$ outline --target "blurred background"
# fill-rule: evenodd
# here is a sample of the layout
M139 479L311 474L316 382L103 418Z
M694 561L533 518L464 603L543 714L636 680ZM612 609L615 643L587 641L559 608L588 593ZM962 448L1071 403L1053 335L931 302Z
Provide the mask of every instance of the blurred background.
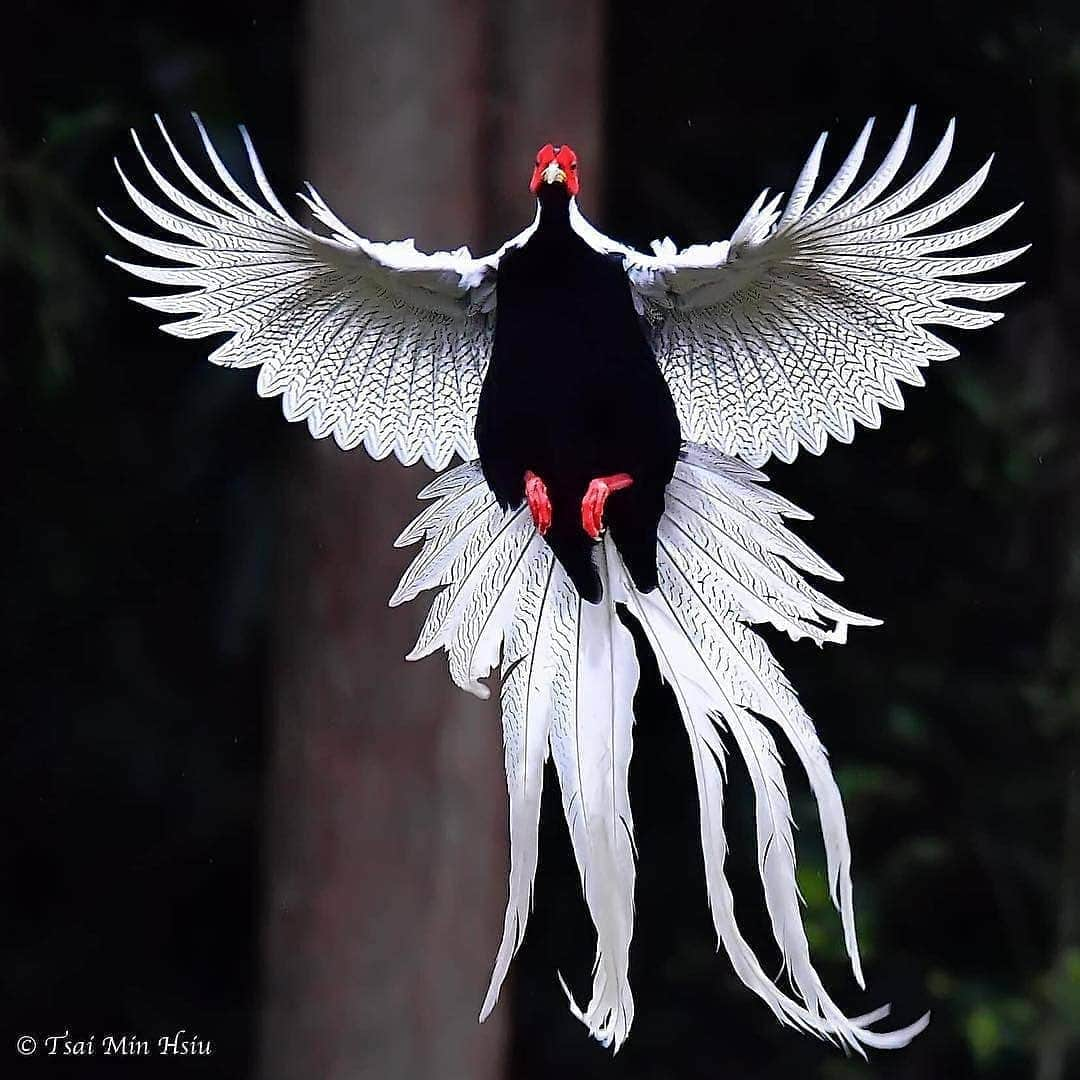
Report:
M5 831L0 915L3 1075L409 1078L928 1077L1080 1077L1080 213L1080 10L1072 3L742 4L511 0L186 3L16 4L6 12L0 59L0 383L4 477L3 687ZM629 1043L613 1060L568 1012L555 972L585 993L593 944L554 789L545 805L535 913L502 1003L483 1028L475 1023L500 931L507 868L505 795L496 711L451 689L442 661L402 662L422 612L384 607L409 553L390 547L428 474L317 444L254 394L254 376L203 364L205 348L158 334L154 314L126 302L133 283L102 261L106 250L130 258L94 210L139 227L111 163L140 172L126 129L137 126L162 161L152 116L159 111L197 161L189 110L199 110L231 166L243 171L236 123L245 122L282 197L309 178L357 231L381 240L414 234L419 245L492 247L531 219L527 182L536 145L571 140L582 155L586 208L604 230L641 246L668 232L682 244L726 237L761 187L788 188L819 130L830 128L835 165L868 115L878 115L877 158L912 101L921 107L912 160L924 158L952 114L959 118L953 181L999 153L972 219L1027 201L992 246L1034 245L1015 270L1028 281L996 328L961 340L963 358L937 370L879 432L769 470L776 487L818 516L799 531L847 576L837 599L885 622L825 651L771 639L831 753L849 811L867 995L847 972L808 793L793 769L808 931L828 984L852 1013L890 1001L900 1023L932 1009L932 1026L908 1049L862 1062L780 1028L716 952L706 907L692 775L683 732L652 669L642 682L631 780L640 852L633 973L638 1013ZM214 1045L197 1060L17 1057L17 1034L172 1033L183 1028ZM731 872L749 935L770 955L754 865L750 790L733 768Z

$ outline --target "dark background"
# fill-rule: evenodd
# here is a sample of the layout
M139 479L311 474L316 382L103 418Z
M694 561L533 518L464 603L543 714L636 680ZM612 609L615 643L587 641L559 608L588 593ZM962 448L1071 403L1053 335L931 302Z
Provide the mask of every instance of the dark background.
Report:
M933 1024L909 1049L862 1063L780 1028L716 953L705 902L692 778L682 733L655 685L641 697L632 780L640 849L634 1033L614 1063L567 1012L553 969L583 980L592 943L555 799L546 803L535 916L515 971L507 1077L644 1077L1066 1077L1080 1072L1080 449L1074 418L1080 395L1080 12L1070 3L995 5L964 0L948 4L612 4L605 53L605 231L640 245L668 232L682 243L726 237L761 186L788 187L818 131L831 128L834 165L868 114L880 116L877 157L912 101L921 106L913 160L929 151L949 116L958 116L958 146L946 177L963 180L992 149L999 157L971 218L1027 202L992 247L1034 243L1016 270L1030 285L1004 302L1005 322L961 341L963 358L935 371L880 431L769 471L777 488L818 516L799 531L847 576L837 598L885 620L838 649L771 641L829 746L851 819L857 906L869 993L861 997L845 971L839 927L824 892L817 836L806 827L800 857L811 943L839 1000L856 1013L888 1000L903 1024L931 1007ZM217 130L245 121L283 194L303 179L298 73L303 11L275 0L233 5L189 0L185 4L20 5L5 15L0 70L0 382L5 568L2 603L5 836L2 852L3 1074L59 1076L59 1063L15 1056L19 1032L197 1030L218 1046L209 1061L144 1063L131 1073L240 1077L251 1074L259 998L260 851L271 671L270 626L285 464L308 435L253 393L253 377L203 365L201 348L156 333L156 317L125 302L131 284L101 261L116 246L93 211L99 204L132 223L110 161L157 110L177 124L194 108ZM749 794L735 769L731 813L740 912L755 933ZM120 1066L96 1059L70 1065L70 1076L121 1075ZM799 821L814 821L806 789L797 785ZM363 207L336 207L362 233Z

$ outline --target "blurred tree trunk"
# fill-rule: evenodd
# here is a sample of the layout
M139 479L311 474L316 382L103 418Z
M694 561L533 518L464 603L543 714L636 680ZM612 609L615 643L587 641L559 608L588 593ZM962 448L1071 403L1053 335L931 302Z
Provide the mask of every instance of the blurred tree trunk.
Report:
M420 604L390 611L385 602L411 553L394 550L392 540L416 511L415 494L430 473L339 451L328 441L303 447L288 489L277 635L276 686L268 800L261 1074L266 1080L492 1078L503 1075L509 1020L505 1003L482 1028L476 1021L501 928L507 870L505 797L498 712L451 687L442 658L405 665L422 613ZM326 199L358 230L381 240L414 236L421 247L498 242L532 217L527 182L535 148L548 139L576 140L586 161L599 162L601 3L560 0L436 0L311 0L304 75L308 171Z

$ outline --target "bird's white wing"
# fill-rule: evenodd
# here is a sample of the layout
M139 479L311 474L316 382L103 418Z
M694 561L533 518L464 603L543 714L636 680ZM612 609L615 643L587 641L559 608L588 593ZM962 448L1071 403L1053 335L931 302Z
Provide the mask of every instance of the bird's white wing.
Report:
M850 443L856 421L874 429L880 425L880 407L903 408L900 384L923 385L921 367L956 356L956 349L929 331L928 325L971 330L992 324L1001 315L961 303L997 301L1021 284L973 282L971 278L1009 262L1027 248L982 255L946 255L992 234L1020 207L978 223L944 231L933 231L973 197L987 177L989 161L958 189L913 209L938 178L952 149L953 123L927 161L907 182L888 192L907 154L915 116L912 109L881 165L852 195L847 194L862 164L873 121L868 122L834 178L813 199L825 137L820 137L782 210L780 197L759 196L729 241L677 250L670 239L654 242L652 257L622 248L640 311L651 323L654 349L678 410L683 436L760 466L772 455L791 462L801 446L820 454L830 436Z
M485 258L473 258L467 249L429 254L418 252L411 240L379 244L358 236L345 226L310 186L303 197L327 235L302 226L284 208L270 187L245 130L241 131L261 200L254 197L231 176L196 116L199 132L218 186L210 185L185 161L158 120L163 139L191 194L174 185L154 166L135 135L135 144L151 179L164 197L165 206L152 202L119 171L130 197L154 225L180 238L179 242L140 234L105 218L126 240L174 266L146 266L112 260L140 278L170 287L168 294L135 299L156 310L190 317L163 325L168 332L184 338L230 335L209 357L213 362L232 367L259 367L258 392L265 397L281 395L288 420L306 419L314 437L330 435L345 449L363 444L376 459L393 453L406 465L423 458L433 469L446 466L456 452L465 460L476 456L473 430L478 398L491 347L495 273L502 250Z

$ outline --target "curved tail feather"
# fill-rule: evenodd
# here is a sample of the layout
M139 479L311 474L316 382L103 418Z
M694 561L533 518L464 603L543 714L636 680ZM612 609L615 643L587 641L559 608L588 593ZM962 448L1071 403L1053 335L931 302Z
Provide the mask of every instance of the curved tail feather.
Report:
M555 762L571 841L597 939L591 1000L581 1009L569 994L571 1009L597 1039L617 1050L629 1032L635 1009L628 979L636 856L628 787L634 696L639 674L633 639L616 612L620 604L639 622L677 701L690 744L700 803L701 833L708 898L717 935L742 982L762 998L781 1022L855 1050L903 1046L928 1024L928 1014L904 1029L883 1033L869 1029L888 1009L849 1019L830 998L813 966L800 912L792 815L779 752L767 722L782 730L809 778L824 836L831 897L840 914L855 979L863 985L853 914L850 849L841 795L813 726L778 664L751 625L766 622L796 638L843 642L848 627L876 624L826 598L805 580L803 571L835 580L840 577L787 528L783 519L809 516L766 488L761 472L704 447L686 445L669 486L657 551L659 587L646 595L637 591L613 544L605 537L595 549L604 589L600 604L585 603L524 512L500 510L474 462L438 477L420 496L433 501L401 535L398 544L424 543L390 602L396 604L438 587L411 660L445 648L453 681L481 697L489 694L483 680L500 667L505 760L510 807L511 865L503 934L480 1019L493 1010L513 956L522 941L532 902L543 770L549 753ZM758 863L767 911L795 997L770 980L738 928L724 867L727 845L723 822L725 735L745 759L755 793Z

